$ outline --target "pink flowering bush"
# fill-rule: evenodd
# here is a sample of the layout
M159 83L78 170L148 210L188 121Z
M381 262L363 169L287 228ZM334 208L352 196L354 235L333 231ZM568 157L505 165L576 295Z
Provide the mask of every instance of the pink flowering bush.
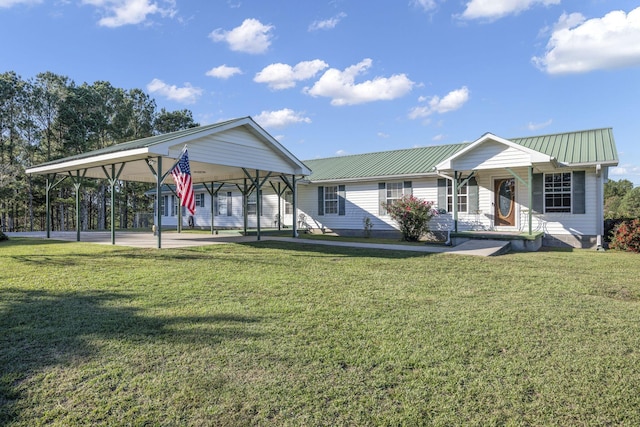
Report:
M383 204L388 213L398 224L404 240L409 241L417 241L430 230L428 225L433 216L437 215L437 210L433 208L434 203L423 200L411 195L406 195L401 198L392 202Z

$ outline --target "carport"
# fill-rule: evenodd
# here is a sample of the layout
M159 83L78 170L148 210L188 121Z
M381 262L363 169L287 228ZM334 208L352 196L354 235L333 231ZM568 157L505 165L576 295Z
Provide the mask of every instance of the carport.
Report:
M107 179L111 194L111 242L115 245L115 187L119 181L155 183L156 205L161 199L161 187L180 156L184 146L188 146L192 182L203 184L211 198L211 215L213 219L213 199L224 183L236 183L247 194L253 191L258 191L267 183L283 185L293 193L292 211L297 212L297 181L312 172L250 117L245 117L118 144L98 150L64 158L38 165L26 170L27 174L37 174L46 176L46 232L49 239L51 230L50 207L50 191L67 178L72 180L76 197L76 239L80 242L80 189L84 179ZM157 248L162 248L162 210L156 207ZM257 219L257 239L260 240L260 215ZM297 237L296 221L293 221L292 236ZM257 208L260 213L260 197L257 197ZM213 220L210 231L214 232Z

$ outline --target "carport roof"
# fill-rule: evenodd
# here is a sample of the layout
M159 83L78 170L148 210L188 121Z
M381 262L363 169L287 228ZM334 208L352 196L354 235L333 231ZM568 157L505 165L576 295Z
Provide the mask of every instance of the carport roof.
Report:
M143 182L155 182L156 178L150 173L147 161L153 162L159 157L166 159L162 165L165 173L174 163L179 156L183 146L188 143L193 182L230 181L246 178L246 173L242 170L258 170L275 174L307 175L311 172L308 167L294 156L250 117L240 118L117 144L93 151L55 160L26 169L28 174L64 174L81 171L86 178L105 178L105 167L110 166L123 167L118 179Z

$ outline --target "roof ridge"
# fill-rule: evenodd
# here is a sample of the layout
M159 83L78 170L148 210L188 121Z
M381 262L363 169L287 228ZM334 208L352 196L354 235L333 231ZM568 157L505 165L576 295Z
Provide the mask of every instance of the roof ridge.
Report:
M521 139L534 138L541 138L551 136L557 136L561 135L574 134L588 132L601 131L606 130L610 131L614 128L610 127L602 127L598 128L595 128L579 130L560 132L551 133L538 135L534 135L519 137L505 138L511 140Z

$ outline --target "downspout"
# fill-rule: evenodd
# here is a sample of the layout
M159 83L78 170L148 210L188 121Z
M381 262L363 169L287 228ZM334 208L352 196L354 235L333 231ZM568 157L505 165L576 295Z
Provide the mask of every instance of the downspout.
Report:
M604 182L601 164L596 164L596 189L597 211L597 219L596 217L597 224L596 229L597 233L596 238L596 250L600 251L604 250L603 245L604 224L603 223L604 219L603 204L604 203L603 196L603 188Z
M528 188L529 198L528 221L528 230L530 237L532 234L532 228L533 206L533 187L532 183L533 177L533 166L530 166L528 170Z
M163 178L162 173L162 157L158 155L157 159L156 182L156 194L157 206L156 221L157 243L157 248L160 249L161 247L161 230L162 226L161 197L161 187Z
M292 174L292 210L293 214L292 229L293 230L292 237L296 238L298 237L297 228L297 185L296 176Z
M458 172L454 171L453 193L452 198L453 196L453 202L452 200L453 205L454 215L454 232L457 233L458 231Z
M215 225L214 223L215 219L214 200L215 202L214 187L214 183L212 180L211 185L211 191L209 192L210 196L210 203L211 223L211 234L213 235L215 231ZM205 187L206 189L206 184Z

